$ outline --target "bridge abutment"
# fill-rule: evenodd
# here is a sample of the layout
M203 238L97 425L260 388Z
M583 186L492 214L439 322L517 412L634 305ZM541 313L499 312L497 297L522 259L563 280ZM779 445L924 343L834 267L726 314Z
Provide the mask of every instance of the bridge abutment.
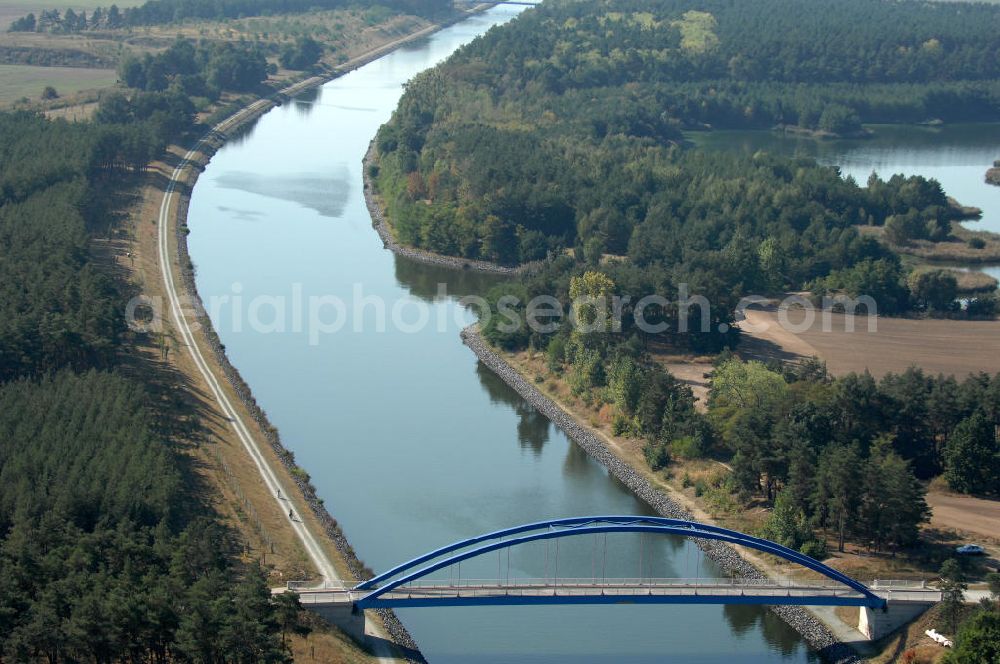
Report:
M366 633L367 619L364 610L356 607L354 603L344 603L340 604L305 605L306 608L316 613L359 643L365 643L367 637Z
M935 602L905 601L895 601L889 600L885 609L860 607L858 630L869 640L875 641L891 633L920 615L932 606Z

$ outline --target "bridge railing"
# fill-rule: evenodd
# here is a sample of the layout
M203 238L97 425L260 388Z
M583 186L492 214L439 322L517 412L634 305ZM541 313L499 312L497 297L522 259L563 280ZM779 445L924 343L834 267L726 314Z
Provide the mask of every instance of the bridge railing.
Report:
M398 587L384 597L397 597L438 599L456 597L467 599L475 598L514 597L578 596L583 597L599 595L607 597L664 596L709 596L735 597L749 595L761 597L806 597L811 596L834 597L858 597L859 593L845 586L833 587L791 587L769 586L755 587L733 586L693 586L646 585L622 586L598 585L534 585L500 586L484 584L483 586L432 586Z
M874 590L887 590L902 589L906 590L919 589L927 589L927 584L926 580L920 579L875 579L868 586Z
M465 578L439 578L431 579L425 578L400 586L399 590L413 589L456 588L490 588L571 587L644 588L648 587L677 588L761 588L843 588L842 584L827 584L823 585L782 580L741 578L652 578L648 577L616 578L585 577L573 578L524 578L512 577L497 579Z

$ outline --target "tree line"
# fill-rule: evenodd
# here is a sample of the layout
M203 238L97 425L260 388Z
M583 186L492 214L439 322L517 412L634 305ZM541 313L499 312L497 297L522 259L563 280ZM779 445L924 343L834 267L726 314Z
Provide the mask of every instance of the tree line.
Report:
M172 88L187 97L203 97L215 102L223 90L243 92L253 90L269 77L269 69L264 50L260 44L245 42L211 42L204 40L198 43L179 37L167 50L155 55L147 53L140 58L132 55L124 56L119 65L119 79L126 87L153 92L162 92Z
M68 9L63 13L58 10L44 10L38 15L31 13L12 22L8 30L16 32L76 33L89 30L107 30L176 23L188 20L222 20L281 14L299 14L311 11L345 8L353 5L345 0L148 0L139 6L121 9L116 5L95 8L89 18L85 12ZM408 14L433 17L452 10L451 0L387 0L377 4Z

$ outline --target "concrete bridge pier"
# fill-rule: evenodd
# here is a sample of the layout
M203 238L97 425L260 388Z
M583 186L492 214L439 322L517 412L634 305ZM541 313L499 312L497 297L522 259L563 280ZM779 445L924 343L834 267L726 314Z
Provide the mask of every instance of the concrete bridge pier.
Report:
M913 620L934 605L935 601L894 601L890 599L884 609L860 606L858 630L869 640L874 641L880 639Z
M367 621L365 611L359 608L353 603L337 603L339 604L305 605L304 607L314 612L341 630L350 637L360 644L364 644L367 639L366 631Z

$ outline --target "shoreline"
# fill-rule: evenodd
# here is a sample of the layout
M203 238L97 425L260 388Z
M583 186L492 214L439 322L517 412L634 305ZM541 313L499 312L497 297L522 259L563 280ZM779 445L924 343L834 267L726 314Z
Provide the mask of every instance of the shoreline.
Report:
M533 407L544 415L590 456L606 468L610 474L620 481L636 496L663 517L691 520L692 514L673 499L653 486L643 475L612 451L593 430L540 391L485 342L479 333L478 326L474 324L461 331L462 342L491 370ZM810 612L802 607L782 606L768 606L776 614L802 637L826 661L845 664L863 661L851 648L838 640L829 628ZM696 544L711 559L726 571L739 576L752 579L767 578L766 574L727 544L711 541L700 541Z
M217 152L226 144L230 134L259 118L295 95L323 85L381 57L412 41L428 36L493 6L489 4L481 4L466 13L438 23L360 55L337 67L327 75L312 76L292 84L268 97L263 97L237 111L248 111L224 133L210 129L209 136L197 151L198 159L190 162L189 172L180 191L176 213L173 218L180 283L194 304L196 323L200 325L216 366L285 469L287 478L299 491L301 497L323 529L323 533L341 556L355 582L370 578L372 573L359 558L337 522L316 492L307 472L295 463L294 453L284 446L278 431L258 404L250 387L229 359L217 332L209 319L195 281L194 267L188 251L187 224L191 195L200 175ZM404 658L414 662L426 662L414 639L391 609L378 609L374 611Z
M363 186L365 201L372 221L372 225L383 242L384 247L397 255L422 263L457 270L465 270L484 273L511 276L528 274L540 266L541 262L528 263L516 266L506 266L482 260L462 258L440 254L400 243L394 236L383 205L378 202L375 184L369 173L369 166L375 164L377 160L376 140L373 138L362 160Z

